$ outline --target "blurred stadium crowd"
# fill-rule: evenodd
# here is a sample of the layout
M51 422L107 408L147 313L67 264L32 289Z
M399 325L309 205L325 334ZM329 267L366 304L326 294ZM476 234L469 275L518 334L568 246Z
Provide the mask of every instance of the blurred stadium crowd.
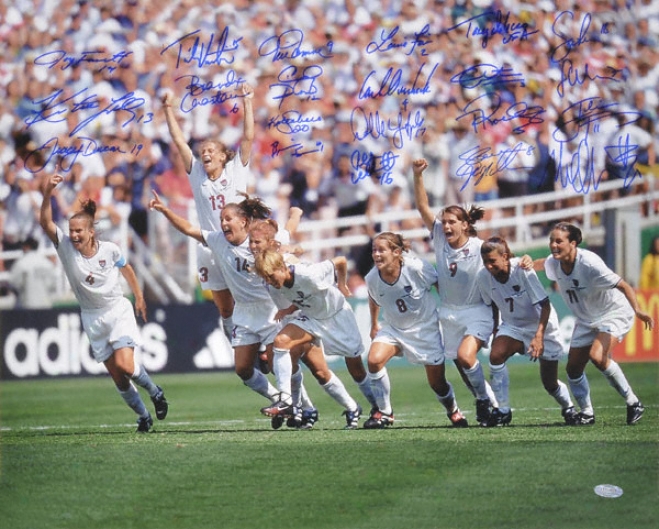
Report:
M582 187L592 178L624 177L627 169L604 155L611 138L627 125L634 143L633 161L646 168L656 163L659 71L659 3L652 0L527 0L446 0L234 0L230 2L119 0L17 0L0 4L0 193L3 250L18 249L27 238L42 239L37 220L40 172L53 171L58 160L70 176L57 196L57 215L64 220L81 198L94 197L103 212L107 238L126 220L145 239L148 232L147 204L153 188L183 212L191 195L187 178L169 138L159 98L168 89L184 101L194 78L212 88L206 95L230 94L241 79L255 86L256 135L251 161L253 177L248 190L264 199L281 218L291 206L301 207L307 220L411 207L411 161L422 156L429 160L426 184L433 206L538 193L573 183L577 173ZM193 109L179 108L182 128L193 143L211 137L236 146L242 133L242 117L230 95ZM481 145L491 154L513 149L520 140L533 147L497 171L476 170L465 187L463 154ZM282 97L282 73L289 64L300 69L316 64L313 86L294 97ZM566 118L566 109L585 101L605 111L595 129ZM195 40L213 50L224 49L227 60L180 60ZM389 130L354 139L354 109ZM97 112L125 99L144 100L137 114L125 111ZM401 95L388 77L399 75L403 85L425 88ZM294 137L281 129L288 114L299 127ZM289 146L294 141L308 153L299 156L276 146ZM593 156L574 159L586 140ZM372 166L368 177L354 178L366 165ZM86 155L67 156L82 144ZM274 60L273 35L282 58ZM460 76L470 65L478 75ZM47 108L50 119L33 119ZM364 98L365 86L379 95ZM573 163L589 166L579 174ZM391 123L405 123L393 133Z

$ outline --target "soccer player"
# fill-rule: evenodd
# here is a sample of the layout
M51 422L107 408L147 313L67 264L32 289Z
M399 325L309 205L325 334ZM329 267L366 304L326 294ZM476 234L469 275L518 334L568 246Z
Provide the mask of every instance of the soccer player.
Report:
M194 226L186 219L177 215L163 203L154 191L155 198L150 201L149 207L164 214L167 219L178 231L208 246L213 252L215 266L219 267L235 302L233 317L234 325L231 341L235 358L235 372L246 386L274 403L279 400L279 392L262 372L255 368L261 345L271 349L273 339L279 330L275 319L277 309L260 277L253 273L254 257L249 248L248 239L248 229L252 217L261 217L263 213L255 210L259 208L259 201L245 200L240 204L232 203L224 205L221 212L221 231L203 230Z
M560 405L565 422L569 425L576 424L578 414L574 408L567 386L558 379L558 362L564 352L556 313L535 271L522 268L518 258L514 258L506 241L499 237L491 237L482 244L480 251L485 268L478 273L477 278L481 294L487 305L495 307L500 315L501 320L491 346L490 357L490 383L498 402L498 407L494 409L486 426L490 427L508 425L513 416L509 404L509 376L505 362L516 353L527 355L534 362L539 360L541 380L544 388Z
M254 134L253 88L244 82L241 87L244 114L243 133L238 153L231 150L221 142L216 140L206 140L200 143L199 158L195 157L184 136L172 107L173 97L169 91L163 95L162 104L169 132L178 150L188 174L200 225L203 230L220 232L220 213L226 204L240 202L240 194L246 191L250 168L249 163ZM221 267L214 266L214 256L209 247L200 243L197 248L198 279L202 288L211 291L213 300L220 313L224 333L231 342L232 318L234 307L234 300L221 273Z
M364 424L365 429L382 429L393 424L394 416L390 396L390 380L385 366L390 359L401 354L411 363L424 365L428 381L438 400L445 408L451 423L456 427L467 427L468 423L458 407L451 384L445 379L445 362L443 342L440 328L437 304L431 293L431 289L437 282L437 273L432 265L414 256L404 255L409 249L409 243L399 234L384 232L375 237L372 244L372 254L374 266L365 277L369 295L372 343L368 355L369 378L378 404ZM381 311L384 324L380 327L378 319Z
M458 205L446 206L438 219L431 210L423 181L423 172L428 166L426 159L418 159L413 162L413 176L416 207L431 235L435 252L438 277L440 313L446 356L454 361L466 385L476 398L476 420L482 425L487 424L493 406L497 405L495 396L485 378L482 367L477 357L478 352L490 339L494 326L492 310L483 301L476 283L476 276L483 267L480 251L482 239L478 238L474 223L482 218L484 213L482 209L472 206L469 211Z
M349 372L371 405L375 404L362 358L364 349L354 313L345 297L351 295L346 285L347 262L344 256L313 265L302 263L290 265L285 262L282 254L273 250L265 250L256 254L255 263L256 271L269 286L269 290L278 305L292 304L298 309L286 323L275 339L273 350L274 371L286 370L292 351L306 344L321 343L326 354L343 356ZM348 393L342 383L330 369L324 370L329 377L317 378L324 390L345 408L346 428L351 429L357 428L362 409ZM268 415L286 414L293 401L287 400L261 410Z
M153 420L133 382L147 391L154 405L157 419L162 420L167 416L168 403L161 388L154 383L144 368L134 359L134 351L141 339L134 311L130 301L124 297L119 273L125 278L135 297L135 309L146 322L146 304L134 271L115 243L97 240L94 227L96 207L94 200L89 200L69 219L69 235L65 234L53 221L51 201L52 193L56 186L64 180L63 176L56 174L46 178L43 188L43 199L40 212L40 223L46 234L53 243L80 307L82 325L88 337L95 360L104 364L126 404L137 414L137 431L144 433L152 429Z
M568 382L574 397L580 408L577 424L586 425L594 424L595 416L591 401L589 384L584 370L590 360L625 400L627 408L626 420L629 425L637 423L643 415L644 407L630 386L620 366L611 357L613 347L630 331L636 315L650 331L654 325L652 317L640 309L634 289L622 278L606 266L602 259L593 252L577 247L582 241L581 230L573 224L561 222L554 226L550 234L549 248L552 254L544 260L544 268L549 279L555 281L562 297L575 316L576 320L570 343L567 365Z

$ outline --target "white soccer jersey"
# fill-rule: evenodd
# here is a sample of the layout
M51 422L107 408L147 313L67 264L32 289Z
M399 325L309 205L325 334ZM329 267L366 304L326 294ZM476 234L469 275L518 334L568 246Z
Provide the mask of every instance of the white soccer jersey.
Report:
M534 270L526 270L519 266L519 258L512 258L510 262L510 274L507 283L499 283L486 268L482 269L477 276L477 280L484 302L488 305L494 304L498 307L502 321L513 327L536 331L541 312L540 303L548 297ZM555 319L555 310L551 308L554 318L550 317L550 323Z
M84 257L73 245L70 238L58 227L56 249L71 287L82 310L94 310L111 307L124 297L120 281L120 273L119 268L125 266L126 261L119 247L114 243L106 241L98 241L98 252L90 258Z
M609 318L617 313L625 316L634 315L633 310L623 293L615 288L621 280L620 276L607 267L603 260L596 254L588 250L578 248L574 268L570 274L565 274L560 267L560 262L550 255L545 261L545 270L548 278L558 284L560 294L577 319L589 325L596 324Z
M222 231L207 231L203 230L202 235L208 246L212 250L215 257L215 263L219 268L236 303L246 304L258 302L273 304L272 300L263 281L254 271L254 257L249 249L248 238L241 244L236 246L227 241Z
M244 200L237 192L245 192L249 175L249 165L243 166L238 152L235 157L226 164L220 177L215 180L209 179L201 162L194 156L189 178L200 226L203 229L211 231L220 231L220 213L226 204Z
M476 281L476 276L483 267L480 251L483 241L476 237L470 237L465 245L457 249L452 248L446 240L441 222L436 219L432 230L436 260L436 265L439 282L439 297L441 306L462 307L483 304Z
M290 288L284 285L279 289L269 286L268 288L278 307L285 300L299 308L301 313L310 318L320 320L331 318L346 306L347 302L344 296L335 284L335 267L330 259L317 264L298 263L290 266L293 277L293 284Z
M404 255L400 275L394 283L390 284L381 279L379 270L375 267L370 270L365 278L369 296L375 304L379 306L383 320L388 324L397 329L410 329L429 320L438 320L438 309L436 301L429 293L431 288L437 281L437 272L431 264L414 256Z

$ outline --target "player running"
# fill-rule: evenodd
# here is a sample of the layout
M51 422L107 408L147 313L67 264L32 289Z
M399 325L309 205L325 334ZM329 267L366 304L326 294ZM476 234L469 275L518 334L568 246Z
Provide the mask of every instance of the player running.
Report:
M437 282L437 273L432 264L407 254L410 244L397 234L386 232L376 236L372 244L374 267L365 277L369 295L372 343L368 355L369 376L378 407L373 409L369 418L364 424L365 429L382 429L395 423L390 396L390 380L385 366L390 359L401 354L411 363L424 365L428 381L438 400L445 408L451 423L456 427L467 427L468 423L458 407L451 384L445 379L445 362L443 341L440 329L437 304L431 293L431 289ZM381 328L378 319L382 312L383 324Z

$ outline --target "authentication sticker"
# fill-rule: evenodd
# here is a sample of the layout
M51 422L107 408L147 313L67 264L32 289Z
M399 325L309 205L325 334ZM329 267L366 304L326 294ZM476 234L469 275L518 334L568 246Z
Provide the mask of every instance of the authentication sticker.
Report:
M594 492L598 495L602 497L611 498L615 498L620 497L623 493L623 489L615 485L607 484L602 484L594 487Z

